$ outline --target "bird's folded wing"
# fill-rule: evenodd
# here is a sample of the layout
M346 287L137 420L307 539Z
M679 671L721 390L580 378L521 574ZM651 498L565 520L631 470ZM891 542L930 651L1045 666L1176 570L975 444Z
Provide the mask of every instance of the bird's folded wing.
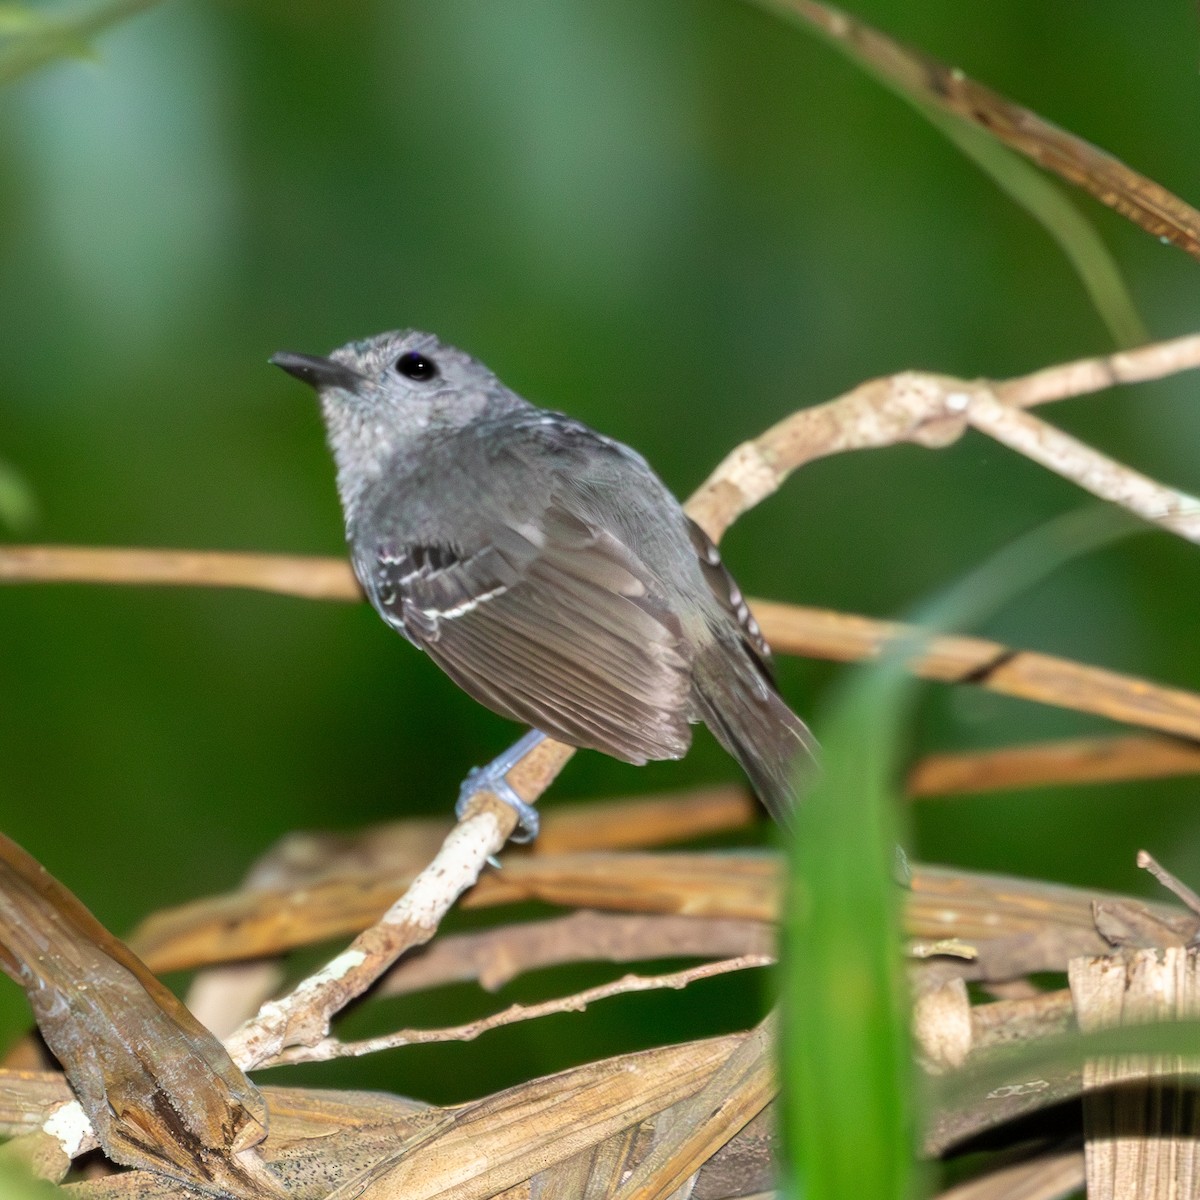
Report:
M376 603L467 692L487 706L571 744L593 748L631 762L682 756L690 742L690 667L680 623L654 588L650 571L618 538L553 502L532 521L513 526L499 521L482 550L463 556L447 546L411 546L379 556Z
M771 651L735 580L724 564L716 545L694 521L687 519L686 528L696 554L702 574L714 597L738 628L745 651L765 679L774 687Z

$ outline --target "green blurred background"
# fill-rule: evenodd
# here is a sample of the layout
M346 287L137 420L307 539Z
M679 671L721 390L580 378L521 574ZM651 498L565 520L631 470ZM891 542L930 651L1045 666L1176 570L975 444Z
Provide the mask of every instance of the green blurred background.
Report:
M97 39L93 61L61 61L0 92L0 461L19 472L37 500L36 517L4 539L340 554L343 533L312 396L265 362L280 347L317 352L389 327L425 327L481 356L516 389L636 445L685 496L732 446L796 409L901 368L998 377L1113 348L1078 280L1048 235L914 112L820 42L738 0L401 0L265 3L168 1ZM297 827L351 828L404 813L446 812L465 770L502 748L515 729L472 703L365 608L238 593L33 586L0 590L0 824L120 932L152 909L231 886L274 839ZM1031 526L1082 501L1076 489L976 435L943 452L902 448L819 461L730 531L725 554L750 594L889 617L904 611ZM859 0L853 11L1097 143L1188 199L1200 201L1200 35L1193 1ZM930 860L1150 893L1133 856L1144 845L1185 878L1200 879L1198 780L1181 780L931 801L916 812L915 854ZM986 632L1005 640L1191 688L1200 685L1200 644L1194 634L1200 555L1179 540L1153 533L1071 566L995 617ZM444 1100L639 1042L746 1026L762 983L721 980L680 996L623 998L591 1013L492 1035L478 1046L407 1051L304 1076L379 1084ZM1198 379L1186 377L1054 406L1049 418L1153 476L1200 493ZM974 692L927 688L911 749L988 746L1102 730L1102 721ZM1200 265L1079 197L1118 259L1153 337L1200 328ZM571 764L549 803L737 778L736 767L703 735L689 760L637 770L588 753ZM781 674L796 709L813 714L836 669L789 661ZM4 986L0 1033L11 1037L27 1020L19 992ZM480 1010L474 998L437 997L437 1015ZM549 994L581 979L577 971L529 985ZM413 1001L382 1024L422 1017Z

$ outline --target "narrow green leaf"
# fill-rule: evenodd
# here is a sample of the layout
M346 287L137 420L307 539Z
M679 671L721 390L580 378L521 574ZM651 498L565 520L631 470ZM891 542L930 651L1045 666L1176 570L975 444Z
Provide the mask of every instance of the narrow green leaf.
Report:
M20 3L0 3L0 38L29 35L46 31L52 25L44 13L30 8L28 5Z
M1045 228L1069 260L1118 348L1126 348L1144 343L1150 339L1115 260L1092 223L1060 187L1024 159L967 122L947 115L909 97L914 106L940 131L996 183L998 187Z
M858 51L851 40L837 37L808 20L785 0L750 0L758 6L781 17L823 41L921 114L995 182L1000 189L1046 229L1068 258L1117 346L1124 348L1149 341L1148 334L1116 262L1091 221L1056 183L970 120L938 109L903 82L904 74L892 75ZM831 19L841 16L831 5L820 6ZM911 57L909 50L895 46L896 55ZM861 21L856 25L869 30Z
M875 668L852 672L817 727L824 748L822 774L800 807L792 846L782 962L783 1017L782 1057L783 1131L794 1191L810 1200L856 1200L863 1196L906 1200L920 1190L915 1150L914 1078L909 1046L907 1001L900 956L899 888L895 881L895 847L903 842L902 803L896 783L898 750L916 689L904 665L930 633L975 622L1070 559L1144 527L1116 509L1097 505L1068 513L1010 544L917 616L924 631L896 648Z
M784 933L783 972L784 1015L782 1076L786 1146L801 1193L810 1200L907 1197L915 1191L913 1085L899 947L898 892L892 870L901 808L893 794L893 765L905 688L900 672L891 665L871 672L855 673L826 721L818 723L823 746L821 777L801 805L792 844L790 886Z

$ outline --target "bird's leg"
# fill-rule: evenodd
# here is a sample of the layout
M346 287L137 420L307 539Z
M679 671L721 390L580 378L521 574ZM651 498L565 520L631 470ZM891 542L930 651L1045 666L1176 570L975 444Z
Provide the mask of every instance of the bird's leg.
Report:
M506 778L509 771L547 736L537 730L531 730L506 750L485 766L472 769L461 786L455 811L460 820L473 797L482 792L493 794L515 810L518 821L518 831L510 839L515 843L528 843L536 838L541 823L537 809L521 798Z

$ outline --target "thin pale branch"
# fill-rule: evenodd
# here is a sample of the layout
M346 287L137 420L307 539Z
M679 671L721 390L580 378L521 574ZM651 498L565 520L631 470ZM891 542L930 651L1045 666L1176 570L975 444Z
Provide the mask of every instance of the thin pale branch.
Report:
M260 1067L302 1062L328 1061L335 1058L356 1057L409 1045L473 1040L485 1033L505 1026L556 1014L582 1012L593 1002L620 995L666 989L682 990L694 982L743 970L771 965L774 957L762 955L742 955L735 958L706 963L673 972L655 975L628 974L617 980L532 1005L514 1004L487 1017L455 1026L433 1029L409 1029L355 1042L343 1042L334 1038L326 1038L314 1044L286 1048L273 1058L260 1062Z
M778 1089L775 1068L777 1033L777 1014L773 1012L759 1024L702 1089L680 1105L675 1119L662 1137L622 1185L613 1200L669 1200L706 1161L770 1103Z
M1200 915L1200 895L1193 889L1165 868L1147 851L1139 850L1136 860L1138 867L1146 870L1165 888L1173 894L1188 908L1195 914Z
M1098 451L1040 419L1004 403L987 387L962 393L959 403L967 424L1104 500L1124 508L1138 517L1194 543L1200 541L1200 499L1161 484Z
M1200 367L1200 335L1192 335L1110 355L1064 364L1004 382L968 381L930 373L907 372L868 382L831 401L800 410L731 452L694 496L689 511L712 536L724 531L737 517L776 491L794 470L815 459L847 451L878 448L908 442L936 449L950 445L972 424L999 440L1035 443L1028 430L1046 429L1056 448L1053 462L1042 463L1096 494L1120 504L1126 494L1142 504L1144 477L1106 459L1104 477L1099 479L1095 452L1054 429L1017 410L1097 391L1117 384L1161 377ZM1146 500L1147 518L1173 518L1178 510L1188 511L1188 498L1166 487L1153 503Z

